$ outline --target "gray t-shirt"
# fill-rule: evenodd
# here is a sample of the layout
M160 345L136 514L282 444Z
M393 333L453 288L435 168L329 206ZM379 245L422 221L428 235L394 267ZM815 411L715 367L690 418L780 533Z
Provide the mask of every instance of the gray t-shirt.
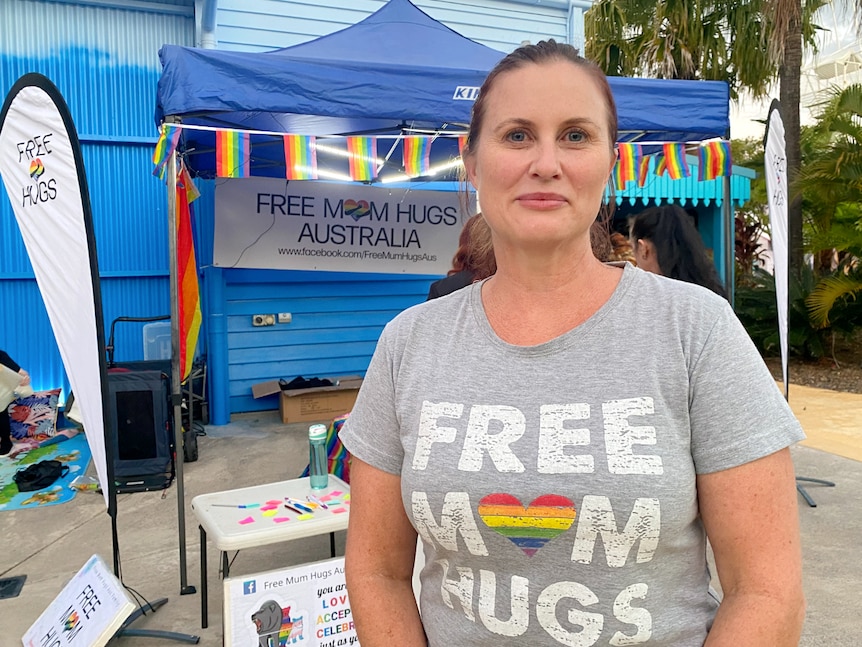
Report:
M646 273L628 265L612 297L589 320L548 343L527 347L506 344L493 332L482 308L480 283L404 311L385 328L341 438L351 454L381 470L400 475L404 507L422 539L425 553L420 608L431 647L479 645L647 645L685 647L702 646L719 603L709 588L705 533L699 517L695 476L737 466L775 452L805 437L729 303L704 288Z

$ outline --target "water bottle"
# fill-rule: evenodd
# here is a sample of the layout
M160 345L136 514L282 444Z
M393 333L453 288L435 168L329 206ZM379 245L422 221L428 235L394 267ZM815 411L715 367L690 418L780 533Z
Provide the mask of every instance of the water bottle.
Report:
M322 424L314 424L309 427L309 469L310 485L312 489L317 490L325 489L328 485L328 460L326 446L326 441L327 427Z

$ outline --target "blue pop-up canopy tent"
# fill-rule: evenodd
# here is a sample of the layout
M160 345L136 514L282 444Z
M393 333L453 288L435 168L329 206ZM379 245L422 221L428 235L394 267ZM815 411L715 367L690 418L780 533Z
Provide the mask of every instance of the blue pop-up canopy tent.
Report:
M457 138L445 135L464 133L478 89L488 72L505 54L469 40L430 17L406 0L392 0L366 19L343 30L300 45L264 53L248 53L207 50L166 45L159 51L164 70L158 85L156 123L169 120L193 126L251 131L251 176L286 177L282 132L319 137L334 136L336 146L345 135L376 135L382 138L378 144L378 157L388 157L387 167L401 169L402 153L396 136L411 133L444 134L433 143L431 154L438 160L458 156ZM616 78L609 79L618 106L621 141L694 142L728 135L729 126L729 97L727 85L719 82ZM215 177L215 131L184 128L178 150L193 175L208 178ZM208 343L210 390L228 400L227 347L222 330L219 343ZM219 425L227 421L227 403L210 402L210 415ZM174 178L169 161L169 212L173 214ZM318 167L323 169L329 161L318 145ZM175 284L176 266L171 258L171 276Z
M303 44L264 53L242 53L164 45L159 54L164 68L158 86L156 120L159 124L168 116L179 117L183 123L274 133L314 135L397 135L409 129L420 132L462 131L468 123L473 102L485 75L505 54L472 41L431 18L407 0L391 0L378 11L354 26ZM614 77L609 80L618 106L621 141L667 141L688 142L726 136L729 126L729 97L727 84L719 82L661 80ZM184 130L182 150L195 151L186 158L191 170L199 175L212 176L215 163L213 134ZM283 154L278 146L264 147L266 137L253 138L252 175L283 176ZM439 140L435 154L458 155L454 140ZM400 150L390 151L392 160L401 160Z

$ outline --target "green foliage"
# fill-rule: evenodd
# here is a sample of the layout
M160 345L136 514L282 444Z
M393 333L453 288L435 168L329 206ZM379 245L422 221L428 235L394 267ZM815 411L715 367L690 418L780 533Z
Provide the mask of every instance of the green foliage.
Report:
M813 325L820 328L830 327L834 330L850 334L862 321L862 300L857 298L862 292L862 269L857 268L853 271L845 272L843 268L839 268L835 273L820 280L806 299L806 304L809 309L809 315Z
M585 56L597 62L607 74L676 79L722 80L728 83L733 98L743 91L757 97L765 96L777 76L780 62L770 44L776 24L772 5L765 0L598 0L585 14ZM825 4L825 0L807 0L803 5L802 39L810 47L814 48L816 27L811 21L814 12Z
M780 345L774 276L762 270L756 268L749 283L738 287L735 294L735 308L737 315L761 353L766 356L780 354ZM791 277L789 286L788 333L788 349L790 355L809 360L822 357L825 353L827 345L828 330L818 328L811 324L805 300L815 286L815 276L809 268L804 268L801 278Z

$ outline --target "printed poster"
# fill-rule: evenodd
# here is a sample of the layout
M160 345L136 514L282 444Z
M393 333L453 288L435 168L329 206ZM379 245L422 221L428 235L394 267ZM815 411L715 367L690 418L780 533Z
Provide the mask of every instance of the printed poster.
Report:
M254 177L217 180L215 194L215 222L213 262L216 267L408 274L446 274L457 249L463 222L462 195L454 191L434 191L309 181L289 181Z
M100 647L106 644L136 608L121 584L98 555L94 555L72 579L24 635L22 639L24 647Z
M227 578L224 582L225 647L325 647L358 646L344 575L344 558L330 560L256 574Z

